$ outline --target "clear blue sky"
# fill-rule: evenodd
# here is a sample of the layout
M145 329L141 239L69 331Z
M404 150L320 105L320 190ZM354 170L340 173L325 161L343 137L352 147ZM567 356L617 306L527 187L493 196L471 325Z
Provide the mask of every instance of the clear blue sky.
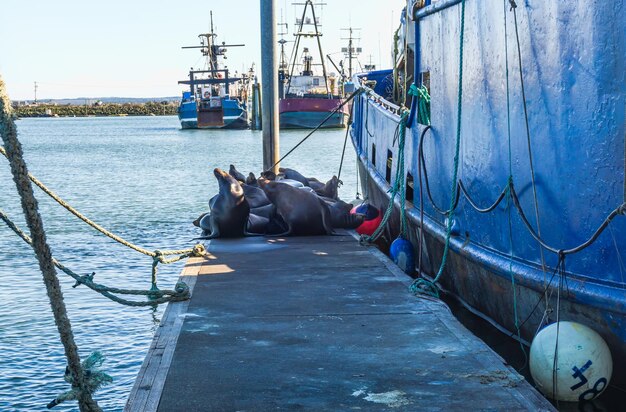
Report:
M240 70L255 61L260 76L259 0L209 0L192 2L160 0L114 0L102 1L80 0L0 0L0 73L7 84L10 97L15 100L34 99L33 82L39 82L38 98L105 97L111 96L132 97L177 96L183 88L176 82L186 78L189 68L197 63L200 56L199 50L180 50L182 45L198 45L197 35L209 30L209 10L213 11L219 41L247 44L245 48L229 49L227 62L230 70ZM346 34L339 29L350 26L360 27L361 45L364 51L360 61L367 63L370 55L379 68L390 67L392 34L399 21L404 0L326 0L322 15L322 46L325 54L337 53L345 42L339 39ZM296 7L284 0L276 0L279 14L282 8L291 33L295 21ZM296 9L301 13L302 5Z

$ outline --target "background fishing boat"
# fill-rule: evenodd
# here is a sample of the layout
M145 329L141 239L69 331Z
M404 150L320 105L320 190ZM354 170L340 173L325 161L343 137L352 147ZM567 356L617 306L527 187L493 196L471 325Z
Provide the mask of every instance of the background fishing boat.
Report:
M385 209L397 181L404 190L399 191L386 236L391 241L401 232L400 208L404 202L409 226L406 234L415 249L425 279L415 284L415 291L433 291L432 282L511 335L528 344L542 327L559 320L575 321L591 327L607 341L614 360L614 382L624 388L626 349L626 217L625 149L626 65L626 9L621 3L596 1L539 2L451 0L431 1L409 1L397 39L395 68L355 77L363 92L355 100L352 139L360 161L361 180L370 202ZM406 136L399 123L407 124Z
M283 59L279 66L279 102L280 128L314 128L321 124L327 117L331 116L322 126L322 128L338 128L345 127L347 123L348 110L345 106L336 111L343 101L337 85L337 78L328 74L325 63L320 38L322 34L319 30L319 19L316 15L314 5L311 0L303 2L304 6L302 16L296 22L295 42L292 52L288 72L283 68L287 67ZM301 56L299 53L301 38L312 38L316 40L319 58L321 63L315 63L308 47L303 47ZM315 74L314 65L320 65L322 69L322 75ZM310 8L311 18L307 12ZM284 51L284 41L281 45Z
M228 68L224 67L221 60L227 51L227 47L236 47L245 46L241 44L219 44L214 41L217 36L213 28L213 21L211 12L211 32L199 35L201 46L186 46L182 48L199 48L205 58L205 67L201 70L189 70L189 80L180 81L177 83L188 85L190 90L183 92L178 114L182 129L249 128L249 121L247 108L250 89L254 76L254 69L252 68L246 73L242 73L240 77L230 77L230 72Z

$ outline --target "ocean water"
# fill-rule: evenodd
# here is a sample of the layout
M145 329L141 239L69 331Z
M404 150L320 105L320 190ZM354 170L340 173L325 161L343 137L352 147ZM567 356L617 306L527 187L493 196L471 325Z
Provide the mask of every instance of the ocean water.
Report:
M255 131L235 131L180 130L177 117L127 117L123 118L47 118L18 120L17 126L30 172L85 215L120 236L147 249L177 249L191 247L200 231L190 223L208 208L208 200L218 190L212 171L216 166L227 169L232 162L242 172L260 172L262 165L262 133ZM37 263L33 251L0 222L0 411L45 411L47 403L70 388L63 378L66 362ZM75 339L82 358L97 349L107 356L103 368L115 381L95 394L95 398L106 412L122 410L163 313L164 309L126 307L110 301L85 287L71 288L75 281L60 273L62 288ZM95 281L110 286L129 288L149 288L151 258L126 248L103 236L77 219L36 188L36 195L53 255L72 270L82 274L96 272ZM281 164L326 181L338 171L346 130L317 131ZM0 206L21 228L26 226L7 160L0 156ZM340 198L352 200L356 192L355 152L348 141L341 179ZM183 262L159 267L159 285L163 288L174 287ZM285 153L306 135L307 131L282 131L281 136L281 153ZM62 411L78 410L75 401L53 408Z

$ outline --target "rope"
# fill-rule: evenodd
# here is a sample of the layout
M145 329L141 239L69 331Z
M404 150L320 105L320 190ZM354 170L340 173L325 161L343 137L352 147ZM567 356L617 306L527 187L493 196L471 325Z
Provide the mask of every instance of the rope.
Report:
M99 370L104 360L104 356L100 352L96 351L91 354L88 358L83 361L81 365L85 373L87 386L92 394L103 386L112 382L113 378L107 374ZM66 401L78 399L79 392L74 388L58 396L46 406L50 409L59 404ZM64 380L68 383L74 386L74 382L72 377L66 369Z
M396 165L396 174L394 183L390 190L391 194L388 206L380 223L374 232L370 236L362 235L360 239L361 243L372 243L378 239L382 234L385 227L391 217L394 206L395 197L400 193L401 232L401 236L406 237L406 229L407 227L405 209L405 187L406 185L404 171L404 153L406 130L406 121L409 115L409 111L403 110L400 121L396 129L396 134L399 143L398 148L398 159Z
M432 296L438 297L438 291L435 283L439 280L442 275L446 265L449 252L450 239L452 230L454 213L456 205L458 201L458 188L457 179L459 164L462 113L463 57L463 47L465 20L465 0L461 1L461 17L460 38L458 96L456 142L455 146L454 169L452 181L450 206L447 220L445 242L442 261L437 274L432 282L423 278L419 278L414 281L409 289L414 293L418 293L421 291Z
M28 173L28 178L44 192L59 204L75 216L99 232L119 243L138 252L153 258L151 278L153 292L158 291L157 280L157 267L159 263L166 264L170 264L191 256L198 257L204 256L205 252L203 244L198 244L189 249L175 250L160 250L150 251L134 244L113 233L91 220L71 206L34 176ZM9 158L6 149L0 146L0 154L4 155L7 159ZM167 260L166 256L173 256L178 255Z
M418 98L418 123L425 125L431 125L430 114L430 104L431 98L428 89L424 84L417 88L416 84L412 84L410 87L408 92L409 94Z
M22 148L17 136L17 131L12 116L10 102L5 90L5 83L0 77L0 134L6 148L15 184L20 197L24 214L33 239L33 248L36 253L53 314L68 363L69 372L81 412L102 411L91 395L91 389L87 383L78 352L64 302L60 285L52 259L50 248L47 242L42 220L38 212L38 203L34 195L32 186L28 176L28 170L24 160Z
M345 153L350 129L353 120L353 106L354 108L353 104L350 108L350 110L348 122L346 129L346 131L344 143L341 157L340 164L337 176L339 182L341 183L340 176L341 178L341 173L344 160ZM358 190L357 188L357 192L358 194Z
M28 178L44 192L59 204L71 213L87 224L106 236L116 241L121 244L130 248L140 253L153 257L157 256L157 251L150 251L134 244L118 236L107 230L100 225L91 220L71 206L34 176L29 173ZM177 255L191 252L194 249L185 249L183 250L167 250L158 252L162 255ZM7 151L0 145L0 153L8 159Z
M525 368L528 361L528 357L525 349L522 343L521 330L519 323L517 293L515 282L515 276L512 268L514 255L513 250L514 246L513 237L512 210L512 201L510 189L513 181L512 162L511 124L510 119L510 98L508 52L508 28L506 14L506 4L507 0L503 2L504 29L505 63L506 91L507 105L507 128L508 150L509 172L509 183L506 188L507 203L506 208L508 217L510 254L509 257L509 276L511 280L511 284L513 297L514 322L520 347L525 359L524 365L521 369ZM544 275L544 284L546 278L545 265L541 264ZM548 304L547 293L546 291L546 304ZM542 251L542 263L544 262Z
M533 192L535 215L538 234L541 235L541 230L539 212L538 199L536 185L535 172L534 168L528 117L527 101L525 95L524 77L523 76L521 51L516 10L517 9L517 5L514 0L509 0L510 5L513 12L514 19L516 40L518 57L518 64L520 80L522 100L523 104L526 134L531 176L531 181ZM543 248L540 246L540 250L542 269L545 278L546 274L545 260Z
M282 157L268 169L264 171L267 172L271 170L294 151L298 147L325 124L328 120L344 106L349 102L358 94L362 92L361 87L354 92L346 99L339 105L317 126L309 133L299 142Z
M173 301L180 301L189 299L190 295L189 288L184 282L178 282L175 287L175 290L161 290L157 289L145 290L139 290L115 288L107 287L103 285L93 282L94 274L81 276L63 265L57 259L52 258L53 265L71 277L76 281L74 288L82 284L97 292L111 300L124 305L137 307L142 306L152 306ZM12 222L4 212L0 208L0 219L4 221L24 242L33 247L33 242L29 236ZM150 300L137 302L119 298L114 294L147 296ZM178 260L194 255L192 253L175 258Z

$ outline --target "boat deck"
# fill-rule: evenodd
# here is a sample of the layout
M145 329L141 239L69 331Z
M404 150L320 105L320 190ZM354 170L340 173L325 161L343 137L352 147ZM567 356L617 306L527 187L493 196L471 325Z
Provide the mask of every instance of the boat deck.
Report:
M454 318L445 304L432 299L415 297L407 290L411 280L376 249L363 247L350 235L344 232L342 236L274 238L254 237L232 240L213 240L208 246L212 258L191 258L181 276L193 289L191 301L169 304L126 406L125 411L158 411L377 410L554 410L552 406L485 344L469 332Z

